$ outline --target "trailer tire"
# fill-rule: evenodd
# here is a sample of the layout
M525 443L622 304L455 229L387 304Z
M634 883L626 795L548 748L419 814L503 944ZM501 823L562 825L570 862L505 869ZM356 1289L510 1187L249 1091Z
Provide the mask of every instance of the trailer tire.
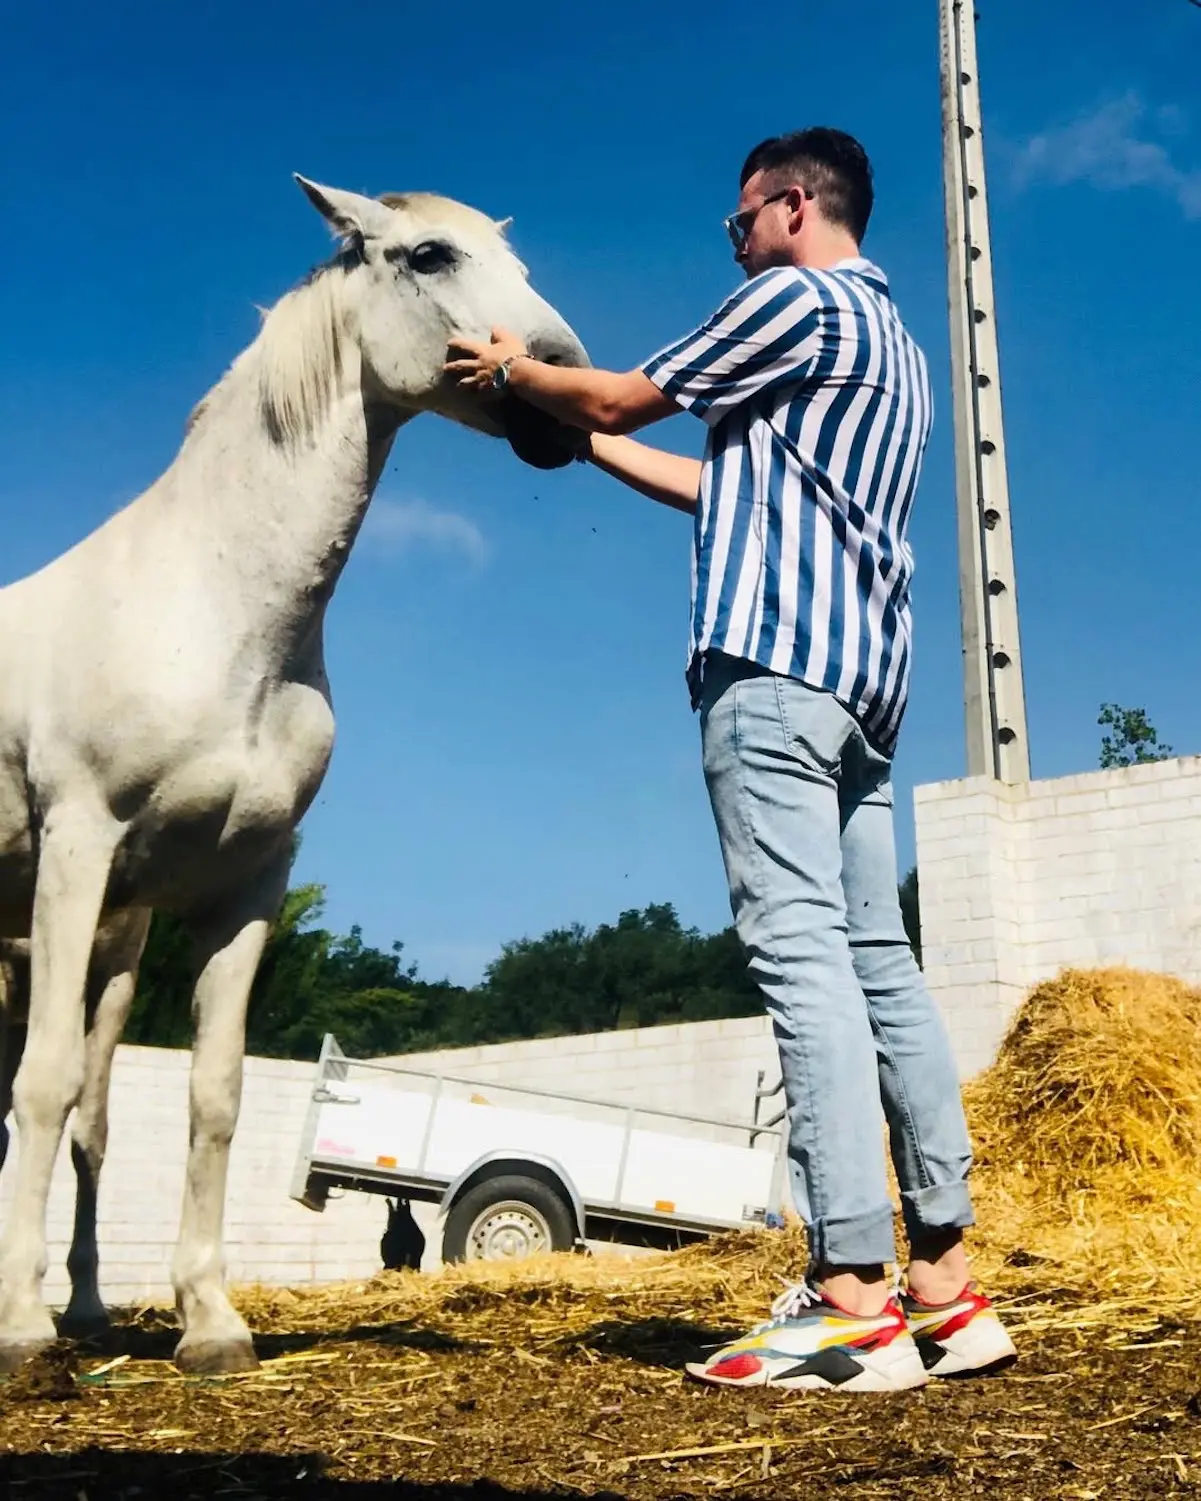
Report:
M487 1259L492 1260L522 1259L541 1252L572 1250L577 1237L573 1214L561 1195L543 1181L522 1175L505 1174L485 1179L464 1192L448 1211L442 1245L443 1260L448 1263Z

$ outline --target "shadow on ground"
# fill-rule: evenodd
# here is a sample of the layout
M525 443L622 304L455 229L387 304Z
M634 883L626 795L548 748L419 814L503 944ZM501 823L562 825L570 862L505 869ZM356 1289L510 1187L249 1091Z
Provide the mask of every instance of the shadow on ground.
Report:
M687 1362L703 1361L717 1348L737 1338L747 1331L736 1327L717 1327L670 1319L648 1319L639 1321L617 1320L601 1322L578 1334L564 1337L557 1346L564 1351L583 1348L601 1354L659 1368L682 1370Z
M736 1326L718 1327L679 1320L650 1318L641 1320L606 1320L555 1341L551 1349L562 1354L582 1349L652 1367L681 1370L687 1362L703 1360L714 1350L746 1332ZM274 1334L254 1333L254 1346L260 1360L265 1361L327 1345L367 1343L397 1350L415 1350L430 1354L467 1355L483 1353L489 1346L406 1321L395 1321L335 1331L309 1331ZM152 1323L116 1325L104 1334L77 1340L60 1340L57 1348L84 1358L127 1356L132 1359L170 1361L179 1336L179 1330L158 1320Z
M326 1478L318 1455L277 1456L259 1453L228 1454L196 1452L168 1454L88 1449L65 1455L0 1455L0 1491L14 1501L153 1501L168 1496L174 1501L272 1501L280 1496L305 1501L449 1501L550 1501L558 1493L539 1489L512 1489L483 1480L468 1484L444 1483L419 1484L401 1480L357 1481ZM595 1501L625 1501L617 1492L595 1493Z
M735 1326L720 1327L674 1319L650 1318L641 1320L606 1320L578 1333L566 1335L554 1346L561 1352L584 1349L654 1367L682 1369L686 1362L705 1359L711 1351L746 1332ZM436 1354L479 1354L486 1346L408 1321L356 1326L345 1330L254 1334L255 1348L260 1360L269 1360L328 1344L364 1343ZM151 1316L140 1321L116 1323L106 1332L76 1340L63 1340L58 1343L87 1358L125 1356L137 1360L171 1360L180 1330L159 1317Z
M481 1347L472 1342L420 1326L410 1321L396 1321L377 1325L364 1325L335 1331L308 1331L280 1334L254 1333L254 1346L261 1361L311 1349L322 1344L368 1342L384 1346L435 1353L473 1353ZM123 1355L136 1360L170 1360L180 1337L179 1328L158 1319L143 1322L117 1323L104 1332L75 1340L61 1341L73 1346L81 1356L111 1358Z

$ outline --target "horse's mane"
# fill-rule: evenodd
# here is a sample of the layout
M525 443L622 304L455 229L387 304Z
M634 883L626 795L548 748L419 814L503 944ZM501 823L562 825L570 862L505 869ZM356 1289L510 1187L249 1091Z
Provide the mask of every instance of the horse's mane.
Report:
M326 410L342 368L342 342L345 330L345 311L342 293L345 275L358 261L358 255L347 249L313 271L264 313L257 337L235 360L225 375L192 410L185 431L190 436L213 406L215 395L241 372L257 374L259 411L264 425L273 442L284 446L308 434Z
M349 249L311 273L305 282L285 295L268 312L256 343L259 351L259 403L264 424L274 443L291 443L308 434L327 409L342 370L342 341L345 330L345 309L342 294L346 273L358 262L359 256Z

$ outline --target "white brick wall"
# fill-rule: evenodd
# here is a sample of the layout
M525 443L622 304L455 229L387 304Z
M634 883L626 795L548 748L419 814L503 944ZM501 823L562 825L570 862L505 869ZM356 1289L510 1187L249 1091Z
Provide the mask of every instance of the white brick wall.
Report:
M615 1032L491 1045L405 1056L403 1062L416 1068L447 1071L467 1078L557 1091L704 1116L744 1119L750 1115L758 1070L765 1070L770 1084L778 1077L778 1062L769 1022L760 1016L699 1023L630 1029Z
M363 1277L379 1269L378 1245L387 1213L380 1197L354 1193L331 1201L319 1215L289 1199L293 1168L315 1070L312 1063L252 1058L246 1061L242 1111L231 1155L226 1224L229 1280L293 1285ZM758 1017L443 1051L395 1061L476 1079L541 1088L706 1116L749 1119L758 1069L774 1083L779 1071L767 1018ZM111 1128L98 1205L102 1292L110 1305L171 1300L169 1269L177 1231L186 1157L189 1053L124 1045L117 1050L111 1096ZM58 1307L69 1295L65 1266L73 1216L74 1179L65 1139L55 1170L48 1213L50 1267L46 1295ZM414 1205L414 1214L427 1237L426 1266L438 1262L439 1238L434 1206ZM13 1140L8 1170L0 1175L0 1224L9 1211L18 1141Z
M231 1281L328 1281L367 1275L379 1268L378 1243L386 1221L383 1201L356 1194L330 1204L323 1214L314 1214L288 1198L291 1174L314 1073L313 1064L253 1058L247 1060L241 1117L231 1156L227 1222L228 1267ZM178 1225L187 1143L189 1053L172 1050L123 1046L118 1049L112 1084L109 1147L98 1200L102 1292L111 1304L171 1299L169 1271ZM68 1289L65 1266L73 1216L74 1180L66 1139L55 1169L48 1215L50 1263L46 1295L56 1306L65 1303ZM8 1214L14 1174L9 1169L0 1175L0 1221ZM20 1142L15 1139L10 1151L10 1169Z
M927 980L947 1019L962 1072L967 1076L990 1063L1016 1006L1031 986L1064 967L1124 963L1201 980L1201 756L1008 787L981 777L929 785L915 790L922 929Z

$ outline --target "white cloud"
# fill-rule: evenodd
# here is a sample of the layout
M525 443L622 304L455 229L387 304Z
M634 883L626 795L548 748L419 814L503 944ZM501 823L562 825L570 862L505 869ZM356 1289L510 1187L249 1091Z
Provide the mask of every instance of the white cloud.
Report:
M473 521L449 510L442 510L421 499L400 502L377 498L369 509L363 528L363 539L377 554L396 555L424 545L459 554L476 566L483 565L487 555L487 546L482 533Z
M1186 130L1186 118L1175 105L1151 109L1133 92L1109 101L1032 137L1021 147L1014 166L1017 184L1086 182L1099 189L1113 191L1140 187L1155 190L1175 200L1187 219L1201 219L1201 169L1180 167L1159 136L1180 137Z

